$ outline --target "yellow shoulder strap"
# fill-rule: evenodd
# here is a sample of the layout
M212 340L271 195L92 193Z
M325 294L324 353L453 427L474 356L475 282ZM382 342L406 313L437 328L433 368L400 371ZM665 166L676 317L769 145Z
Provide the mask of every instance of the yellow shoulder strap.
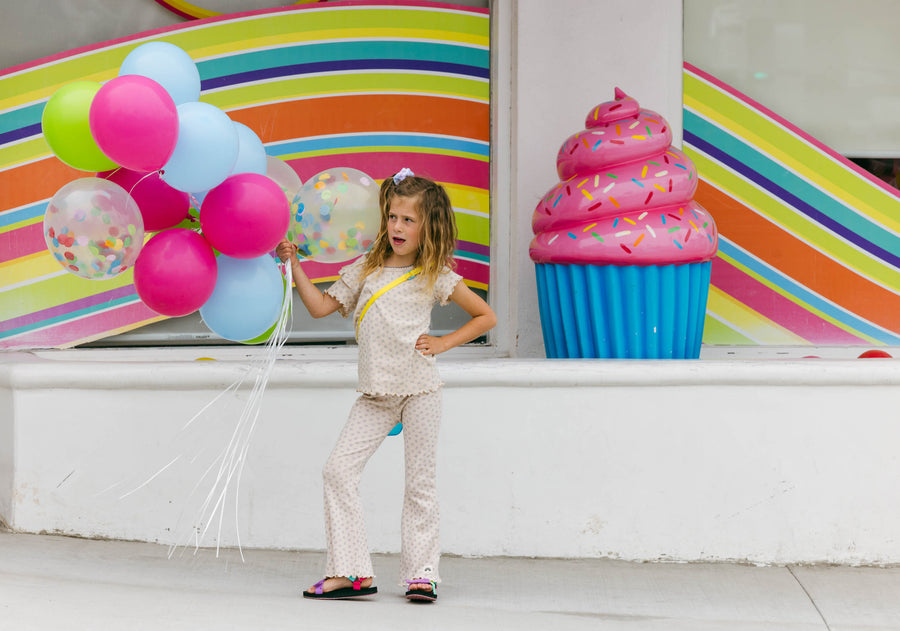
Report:
M371 296L364 306L356 323L356 335L358 339L359 328L364 317L367 311L378 298L389 290L419 274L422 270L422 267L416 267L408 272L382 287Z

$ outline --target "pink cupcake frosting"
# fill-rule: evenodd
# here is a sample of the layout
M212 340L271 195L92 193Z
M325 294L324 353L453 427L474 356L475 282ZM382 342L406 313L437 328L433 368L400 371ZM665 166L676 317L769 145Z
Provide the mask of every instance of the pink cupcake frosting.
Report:
M535 263L642 265L663 265L709 261L717 250L717 230L713 218L692 199L697 187L697 176L693 163L684 153L671 145L672 136L667 121L656 112L640 108L637 101L616 87L615 100L594 107L586 117L585 129L569 137L563 144L557 156L557 169L561 181L545 195L534 211L533 228L535 235L530 247L530 256Z

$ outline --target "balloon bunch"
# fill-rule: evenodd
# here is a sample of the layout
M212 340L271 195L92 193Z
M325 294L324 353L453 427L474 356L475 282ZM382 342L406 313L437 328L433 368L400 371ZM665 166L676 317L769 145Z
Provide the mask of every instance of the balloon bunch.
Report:
M60 160L76 169L96 172L96 177L83 177L62 187L50 201L43 221L46 246L66 271L89 280L111 279L134 266L134 283L139 297L150 308L165 316L184 316L198 310L209 328L226 339L257 342L277 322L286 294L282 275L270 253L287 232L291 216L291 202L303 185L290 165L267 155L259 136L215 106L200 101L200 76L191 56L177 46L159 41L146 43L132 50L121 64L118 76L104 84L81 80L62 87L51 96L42 115L42 129L49 147ZM192 199L199 200L199 231L177 227L189 214ZM145 244L145 233L155 233Z

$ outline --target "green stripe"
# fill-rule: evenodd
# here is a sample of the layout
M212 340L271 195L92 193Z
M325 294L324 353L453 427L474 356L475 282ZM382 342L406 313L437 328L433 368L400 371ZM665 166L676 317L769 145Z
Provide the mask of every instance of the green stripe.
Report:
M477 243L481 245L488 245L490 242L489 238L490 232L490 222L488 217L477 216L465 213L456 213L456 221L460 239L466 241Z
M703 344L712 345L740 345L757 346L758 344L725 324L707 314L704 321Z
M196 58L193 52L227 43L232 51L239 51L244 43L254 39L285 35L294 37L319 31L332 31L336 29L384 29L382 37L411 35L400 31L406 29L417 31L419 37L427 37L428 30L437 30L466 35L488 36L488 20L482 15L412 10L398 10L395 6L383 9L313 10L273 14L260 19L242 19L217 23L153 37L153 41L166 41L178 46ZM21 94L40 91L72 81L72 77L84 78L99 74L94 80L105 80L115 76L121 63L129 52L144 42L127 41L112 48L54 62L49 67L35 69L0 79L0 95Z

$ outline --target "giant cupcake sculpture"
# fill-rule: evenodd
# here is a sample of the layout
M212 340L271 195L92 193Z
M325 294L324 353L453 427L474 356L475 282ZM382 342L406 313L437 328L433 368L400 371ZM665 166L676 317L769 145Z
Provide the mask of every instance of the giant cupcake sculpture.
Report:
M638 102L616 87L615 100L598 105L587 114L585 129L567 138L556 157L560 182L546 194L534 211L530 255L536 266L540 314L547 357L594 358L699 358L709 285L711 260L717 250L717 228L710 214L692 199L697 187L697 174L691 159L671 145L672 135L666 120L656 112L640 108Z

